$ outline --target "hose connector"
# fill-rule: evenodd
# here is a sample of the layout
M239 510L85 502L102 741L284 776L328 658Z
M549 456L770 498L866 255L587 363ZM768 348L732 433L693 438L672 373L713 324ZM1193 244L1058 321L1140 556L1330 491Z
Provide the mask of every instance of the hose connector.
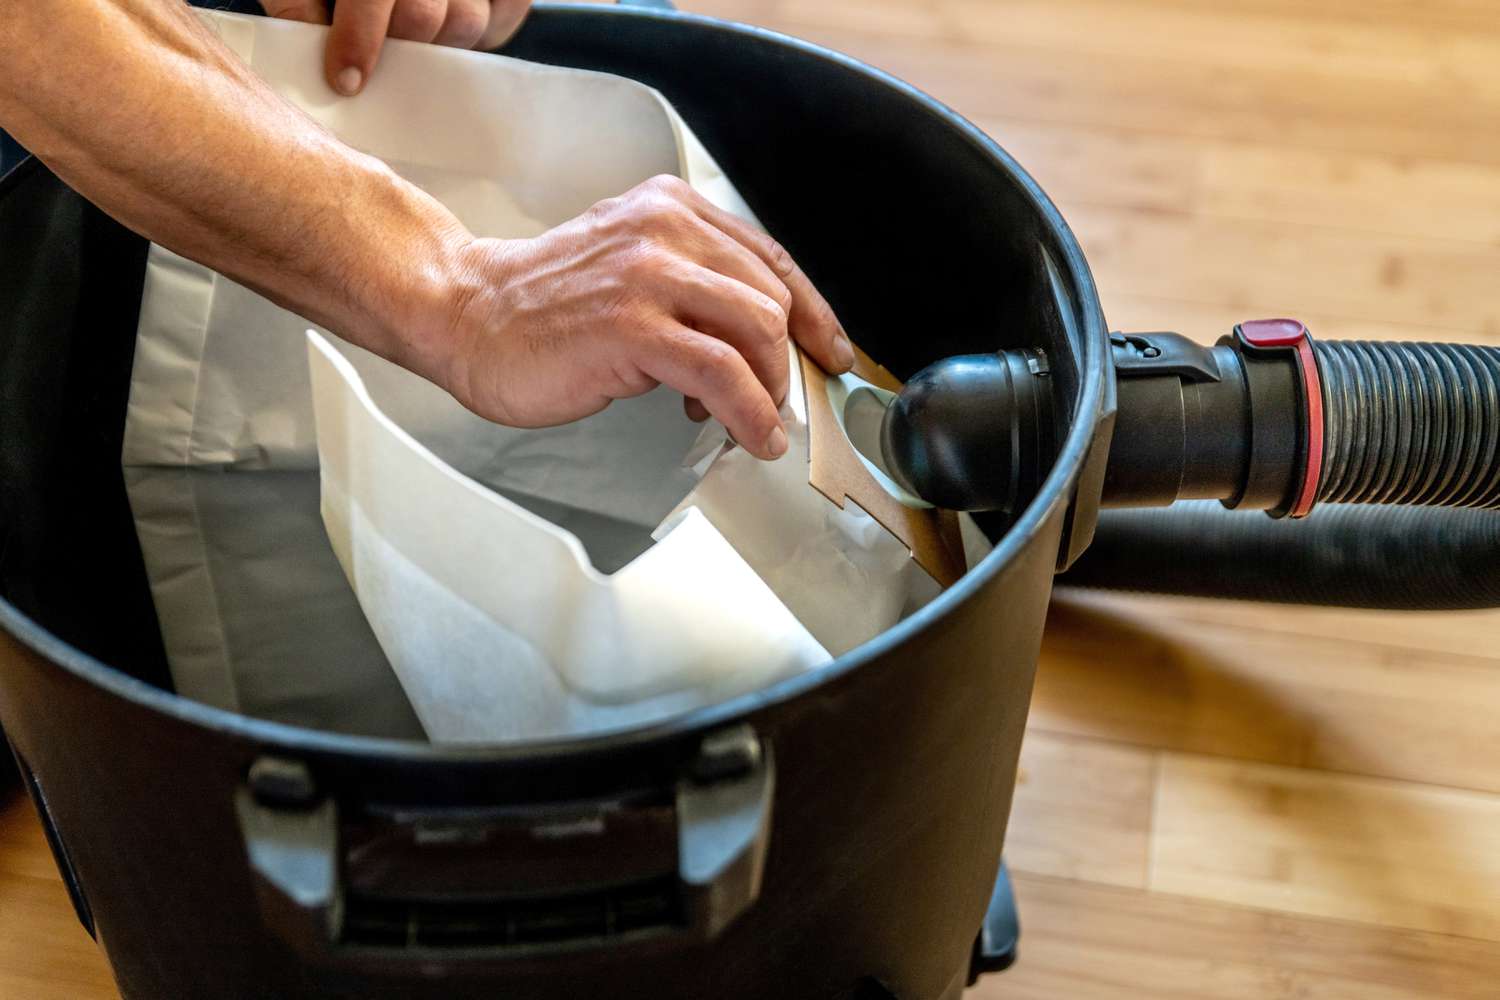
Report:
M1162 507L1186 499L1214 499L1229 508L1263 510L1275 517L1302 518L1321 502L1500 508L1500 349L1451 344L1316 342L1295 318L1246 321L1212 347L1171 332L1111 334L1117 409L1099 499L1099 507ZM946 359L916 374L888 410L882 428L882 452L889 470L915 495L949 509L1019 511L1034 494L1050 461L1056 414L1044 354L1018 349Z

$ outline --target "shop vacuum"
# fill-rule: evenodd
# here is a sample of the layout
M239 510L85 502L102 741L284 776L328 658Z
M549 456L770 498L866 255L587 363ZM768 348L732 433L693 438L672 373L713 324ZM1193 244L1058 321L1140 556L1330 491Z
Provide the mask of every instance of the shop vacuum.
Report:
M494 747L457 747L316 732L218 710L174 696L120 471L121 434L147 246L31 161L0 184L0 718L84 927L101 942L125 998L729 998L949 998L1014 954L1016 927L1000 855L1053 577L1085 585L1383 607L1475 607L1499 602L1500 410L1500 350L1455 345L1315 342L1295 320L1247 321L1210 348L1170 333L1110 334L1080 246L1045 194L992 139L932 99L853 59L767 31L651 6L539 6L507 54L639 78L671 99L765 223L795 254L868 350L908 383L883 423L882 460L912 491L948 508L975 511L995 550L931 604L828 667L663 723L590 738Z

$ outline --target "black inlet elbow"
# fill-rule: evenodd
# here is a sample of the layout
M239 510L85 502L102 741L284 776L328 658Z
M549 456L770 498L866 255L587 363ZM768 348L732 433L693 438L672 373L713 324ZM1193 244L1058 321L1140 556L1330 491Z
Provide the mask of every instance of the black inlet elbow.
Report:
M910 379L887 410L881 426L881 448L885 466L904 489L941 508L970 511L1016 511L1035 494L1053 458L1053 404L1046 357L1040 351L1020 350L952 357L929 366Z

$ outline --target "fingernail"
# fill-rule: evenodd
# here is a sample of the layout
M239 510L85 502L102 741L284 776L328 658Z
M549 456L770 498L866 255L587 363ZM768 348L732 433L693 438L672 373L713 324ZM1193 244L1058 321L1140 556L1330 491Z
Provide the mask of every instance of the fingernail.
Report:
M348 66L341 70L336 76L336 89L345 96L355 96L359 91L363 81L363 73L358 67Z
M845 335L837 335L834 341L834 354L842 370L847 370L853 367L855 363L855 356L852 344Z
M788 438L783 428L778 425L769 436L766 443L766 452L773 458L779 458L788 450Z

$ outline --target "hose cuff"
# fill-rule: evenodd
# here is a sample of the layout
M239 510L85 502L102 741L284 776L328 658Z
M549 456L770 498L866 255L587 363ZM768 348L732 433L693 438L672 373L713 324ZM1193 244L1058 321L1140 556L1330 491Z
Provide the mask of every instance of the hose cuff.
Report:
M1298 455L1295 480L1296 484L1289 507L1271 511L1272 516L1285 516L1297 519L1307 516L1316 504L1325 451L1325 426L1322 386L1316 357L1306 325L1295 319L1280 318L1246 321L1236 326L1235 333L1245 351L1260 354L1289 352L1295 361L1298 377L1298 389L1303 401L1300 424L1302 440Z

